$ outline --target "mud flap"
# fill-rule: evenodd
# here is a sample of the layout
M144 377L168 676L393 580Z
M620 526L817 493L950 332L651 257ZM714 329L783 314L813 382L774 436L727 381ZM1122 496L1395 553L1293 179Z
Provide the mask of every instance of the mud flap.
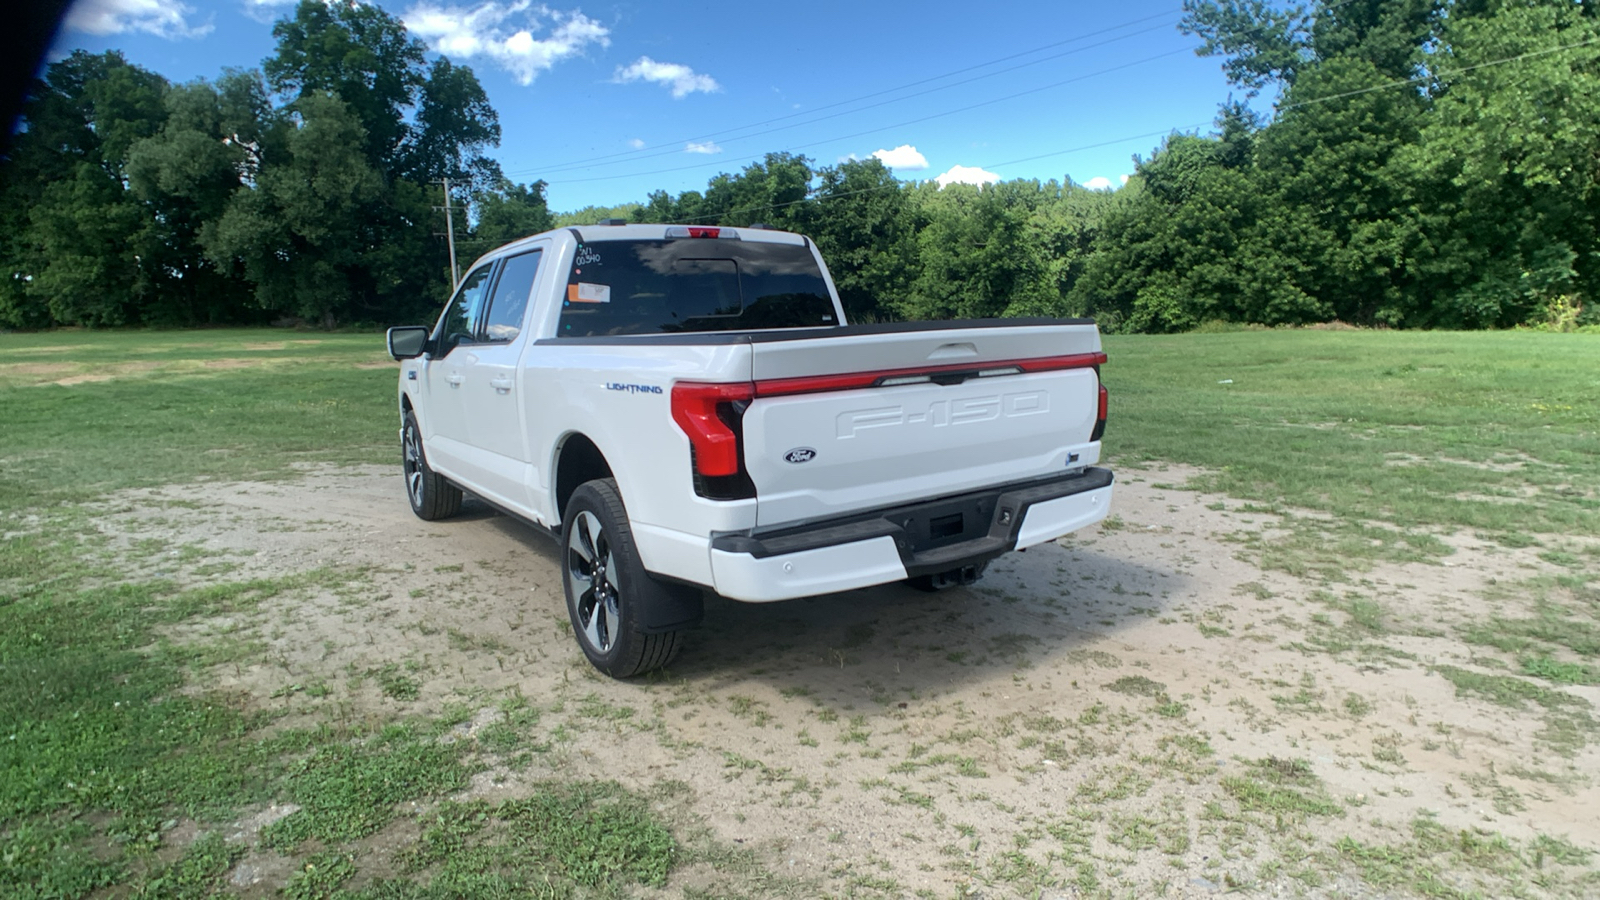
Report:
M697 626L703 617L704 603L702 590L691 586L663 581L652 578L650 588L640 592L636 599L637 609L636 625L642 633L651 634L680 630Z

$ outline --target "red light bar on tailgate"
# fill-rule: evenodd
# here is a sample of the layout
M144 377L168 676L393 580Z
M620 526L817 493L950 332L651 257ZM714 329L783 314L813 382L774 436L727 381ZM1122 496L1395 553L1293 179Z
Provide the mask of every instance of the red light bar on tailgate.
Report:
M1053 357L980 363L972 363L855 373L762 380L755 382L755 397L768 397L933 382L944 376L967 374L971 377L985 377L1092 367L1104 364L1108 359L1102 351Z

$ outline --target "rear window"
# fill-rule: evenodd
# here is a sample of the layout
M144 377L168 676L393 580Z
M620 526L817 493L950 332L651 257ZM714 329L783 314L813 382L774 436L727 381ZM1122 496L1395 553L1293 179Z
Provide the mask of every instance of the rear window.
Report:
M826 284L809 248L795 245L722 239L691 238L671 240L607 240L579 244L570 273L557 332L559 337L716 331L833 326L838 324Z

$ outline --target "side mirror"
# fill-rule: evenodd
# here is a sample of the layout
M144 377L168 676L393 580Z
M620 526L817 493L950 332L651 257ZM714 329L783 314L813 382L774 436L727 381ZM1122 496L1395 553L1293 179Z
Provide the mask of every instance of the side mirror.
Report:
M422 355L427 348L430 329L424 326L400 326L389 328L387 332L387 345L389 354L396 360L412 359Z

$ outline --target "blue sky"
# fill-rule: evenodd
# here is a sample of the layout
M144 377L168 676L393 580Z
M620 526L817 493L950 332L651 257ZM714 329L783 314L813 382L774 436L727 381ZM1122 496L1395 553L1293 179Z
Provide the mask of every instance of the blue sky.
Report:
M431 49L475 70L500 116L504 140L494 155L516 181L544 178L555 211L641 200L652 190L701 189L716 172L736 171L771 150L803 153L822 165L879 154L902 180L1070 179L1092 186L1115 187L1169 130L1207 128L1229 91L1217 60L1196 57L1197 40L1176 30L1182 0L1126 0L1120 3L1049 2L892 4L822 0L802 4L588 1L545 5L525 0L380 0ZM225 66L255 67L274 50L270 22L293 11L293 0L79 0L57 40L52 59L79 48L96 52L112 49L174 81L216 77Z

